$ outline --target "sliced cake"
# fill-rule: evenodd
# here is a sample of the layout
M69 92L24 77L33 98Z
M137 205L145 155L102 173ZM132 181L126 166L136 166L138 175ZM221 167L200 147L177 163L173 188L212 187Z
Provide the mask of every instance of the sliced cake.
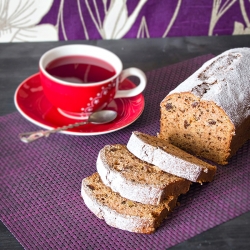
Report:
M227 51L215 57L207 62L191 76L181 83L164 98L160 105L161 109L160 128L159 137L168 140L173 144L191 153L224 165L250 137L250 70L250 48L236 48Z
M183 178L181 178L165 172L153 165L141 160L129 151L125 145L117 144L113 145L107 145L102 149L100 150L97 161L97 170L104 184L110 187L114 192L118 192L122 196L128 199L146 204L156 205L169 196L177 196L186 193L189 189L191 182Z
M169 143L165 140L160 139L156 136L148 135L137 131L133 132L128 142L127 147L129 151L142 160L154 165L158 167L164 171L180 177L184 178L193 182L211 182L214 178L216 171L217 167L205 162Z
M112 191L110 188L103 184L97 172L93 174L93 175L82 180L81 195L87 207L100 219L104 219L107 224L113 227L132 232L149 234L154 232L156 228L158 228L163 220L174 208L176 205L177 197L171 196L166 199L156 206L143 204L129 200L121 196L117 193Z

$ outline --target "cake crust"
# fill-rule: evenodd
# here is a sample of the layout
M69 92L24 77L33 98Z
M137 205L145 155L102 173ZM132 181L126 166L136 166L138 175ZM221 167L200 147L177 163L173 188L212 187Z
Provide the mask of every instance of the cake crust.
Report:
M203 66L168 94L187 92L191 92L202 100L215 102L214 103L226 113L236 128L250 115L249 102L250 104L250 93L249 82L250 72L249 68L250 64L250 48L233 48L235 49L228 50L204 63Z

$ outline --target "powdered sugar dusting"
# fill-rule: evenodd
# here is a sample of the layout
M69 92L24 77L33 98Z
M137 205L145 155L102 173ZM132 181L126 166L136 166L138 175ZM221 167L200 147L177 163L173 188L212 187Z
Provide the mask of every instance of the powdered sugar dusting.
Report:
M190 180L190 181L197 182L201 173L203 170L203 168L197 165L193 164L173 155L169 154L165 151L159 148L155 148L154 153L154 159L152 163L159 167L164 171L168 172L177 176Z
M237 48L226 51L220 55L208 61L198 70L168 94L186 92L191 92L195 95L201 98L201 100L213 101L224 110L231 120L235 127L239 126L250 114L250 90L249 86L250 82L250 48Z

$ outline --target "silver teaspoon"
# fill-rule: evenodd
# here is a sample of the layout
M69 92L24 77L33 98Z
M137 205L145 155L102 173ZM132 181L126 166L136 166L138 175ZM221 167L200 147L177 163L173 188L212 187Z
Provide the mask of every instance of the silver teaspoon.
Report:
M57 129L47 130L42 130L34 132L30 132L20 133L19 136L20 140L26 143L32 142L40 138L44 137L48 137L50 134L62 131L68 130L68 129L84 125L89 123L98 124L103 124L108 123L114 120L117 116L117 112L112 110L102 110L93 113L89 116L87 120L64 126L56 128Z

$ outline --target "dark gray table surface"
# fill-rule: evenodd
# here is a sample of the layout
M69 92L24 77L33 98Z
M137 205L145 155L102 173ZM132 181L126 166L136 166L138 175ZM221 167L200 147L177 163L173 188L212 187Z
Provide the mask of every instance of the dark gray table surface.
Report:
M0 44L0 115L5 115L16 111L13 100L14 93L18 85L25 79L38 71L38 62L41 55L46 51L54 47L65 44L91 44L106 48L117 54L123 62L124 68L131 67L136 67L140 68L144 71L148 71L198 56L206 54L212 54L217 55L228 49L238 47L250 47L250 35L245 35L241 36L194 37L139 39L104 40L90 41L45 42L27 43L12 43ZM171 248L176 250L189 249L250 249L250 210L249 212L209 230ZM13 250L24 249L19 243L3 224L4 223L0 222L0 249Z

